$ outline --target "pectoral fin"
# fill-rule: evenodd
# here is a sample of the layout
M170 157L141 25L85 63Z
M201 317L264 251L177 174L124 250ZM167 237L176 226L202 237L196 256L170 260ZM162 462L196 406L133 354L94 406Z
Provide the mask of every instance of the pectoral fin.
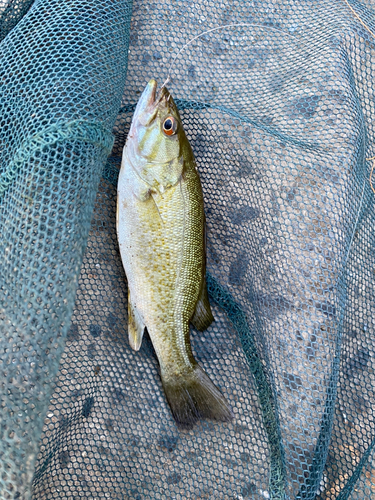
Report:
M134 350L138 351L141 347L143 335L145 327L139 314L136 308L132 303L131 298L130 291L128 291L128 329L129 341L130 345Z
M191 322L194 326L194 327L200 331L207 329L214 320L209 302L206 281L204 277L202 285L200 294L193 317L192 316Z

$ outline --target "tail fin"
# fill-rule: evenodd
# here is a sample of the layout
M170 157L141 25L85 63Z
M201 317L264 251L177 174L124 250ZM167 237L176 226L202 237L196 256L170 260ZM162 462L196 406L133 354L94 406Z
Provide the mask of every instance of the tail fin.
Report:
M191 371L170 379L162 378L163 387L173 415L178 425L182 427L189 428L199 419L211 419L221 421L228 421L232 419L233 415L230 407L223 395L219 390L212 382L206 373L197 364Z

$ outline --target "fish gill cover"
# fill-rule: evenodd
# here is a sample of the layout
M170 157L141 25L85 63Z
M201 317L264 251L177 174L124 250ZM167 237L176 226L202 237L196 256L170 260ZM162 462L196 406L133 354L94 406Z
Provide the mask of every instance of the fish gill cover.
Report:
M369 180L373 156L375 20L371 2L305 0L217 2L167 0L130 2L62 0L0 1L0 216L1 220L0 267L0 405L0 498L41 500L77 498L146 499L375 499L374 291L375 269L374 195ZM190 331L193 354L228 400L235 416L230 423L199 421L192 429L180 430L173 419L162 390L157 361L150 340L146 337L139 352L132 351L127 340L127 287L116 240L116 186L122 150L137 101L150 77L163 83L171 58L189 39L213 27L247 22L253 26L232 27L208 33L192 43L176 58L168 87L177 105L198 165L204 194L207 225L207 281L215 322L204 332Z

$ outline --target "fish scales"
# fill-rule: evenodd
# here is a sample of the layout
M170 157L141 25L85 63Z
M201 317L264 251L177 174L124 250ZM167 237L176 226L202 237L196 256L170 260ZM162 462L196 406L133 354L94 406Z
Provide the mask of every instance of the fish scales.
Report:
M186 182L180 183L166 191L163 195L153 194L146 202L135 199L133 204L128 204L124 213L124 223L132 233L129 256L125 258L127 262L127 276L132 298L142 312L144 322L156 340L155 349L158 358L171 357L176 368L184 351L181 347L186 342L185 338L189 330L188 325L195 308L200 289L204 255L200 243L203 238L203 214L199 212L201 201L197 191L191 190L189 184L195 182L196 175L189 173L186 177ZM128 198L132 198L132 173L128 171L129 177L124 181L128 189L123 194ZM169 335L173 329L175 336ZM191 212L195 213L195 217L191 217Z
M129 296L129 342L135 350L140 349L144 328L147 328L159 362L162 381L166 396L177 423L183 426L191 426L198 418L210 418L227 421L233 416L228 403L194 359L190 346L189 327L190 320L201 330L207 327L213 319L209 304L205 281L205 226L203 194L192 150L185 135L177 108L169 92L164 88L156 99L156 81L151 80L143 93L137 106L124 150L118 185L117 230L121 256L128 282Z

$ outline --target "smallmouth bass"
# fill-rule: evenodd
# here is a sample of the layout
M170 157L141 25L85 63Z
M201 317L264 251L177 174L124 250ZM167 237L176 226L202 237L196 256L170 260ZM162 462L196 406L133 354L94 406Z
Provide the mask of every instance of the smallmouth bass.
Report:
M162 384L174 418L179 425L190 427L201 417L228 422L232 417L231 409L224 397L193 357L189 335L189 321L199 330L205 330L213 321L205 279L205 221L202 190L192 150L184 132L178 111L171 95L164 86L156 96L157 82L152 79L146 87L137 105L124 149L118 183L117 212L117 233L121 256L128 282L128 333L131 347L136 350L140 348L145 327L148 331L159 361Z

